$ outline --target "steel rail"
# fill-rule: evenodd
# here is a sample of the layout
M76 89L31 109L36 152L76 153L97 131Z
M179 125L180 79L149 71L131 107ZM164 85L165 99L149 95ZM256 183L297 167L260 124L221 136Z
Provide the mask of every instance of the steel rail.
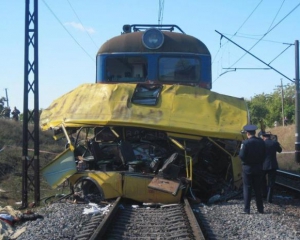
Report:
M173 213L166 210L165 214L170 214L169 219L173 219L174 223L172 227L175 235L181 236L186 240L186 233L182 232L179 230L185 226L190 226L190 231L189 229L191 239L201 240L205 239L196 217L187 199L184 199L183 203L171 205L163 205L159 207L164 208L174 208ZM121 198L118 198L110 209L110 211L94 229L93 233L87 240L105 239L112 234L117 236L119 234L126 234L118 225L117 216L118 209L123 206ZM155 224L150 220L148 224L153 230L152 234L158 233L161 234L161 224L157 223L159 229L155 230ZM134 214L132 212L130 219L122 220L123 221L132 226L127 229L129 230L135 223ZM159 211L157 216L163 223L164 215L163 213L160 217L161 211ZM166 225L165 235L170 234L170 226ZM151 215L145 215L147 214L142 212L143 218L152 217ZM140 227L148 223L143 221L139 223ZM121 213L119 212L118 216L118 220L123 218ZM127 208L127 210L123 207L123 211L127 212L132 210ZM182 207L182 211L178 211L180 204ZM188 222L188 225L185 225L184 221ZM137 239L137 238L131 235L133 239ZM183 222L179 223L181 218ZM158 205L154 209L160 206ZM115 224L117 226L111 226ZM130 234L129 231L127 234ZM182 217L179 216L182 215Z
M293 173L285 171L279 170L277 170L276 184L280 186L284 187L298 193L300 193L300 175L298 174Z
M115 216L121 200L120 196L114 203L110 211L105 217L103 220L96 229L93 234L90 238L89 240L93 240L102 239L102 238L107 230L108 227L112 220Z

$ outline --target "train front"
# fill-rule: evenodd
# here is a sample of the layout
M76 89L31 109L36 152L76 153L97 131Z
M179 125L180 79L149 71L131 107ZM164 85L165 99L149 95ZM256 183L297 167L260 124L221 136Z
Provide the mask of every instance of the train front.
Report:
M237 155L242 137L240 130L248 123L247 107L243 99L219 94L211 91L211 56L206 46L200 40L185 34L177 25L124 25L122 34L109 40L102 45L97 55L96 83L82 85L54 101L47 109L43 110L40 121L42 130L53 129L55 139L65 138L68 142L66 150L45 166L42 171L44 177L54 189L67 179L70 180L72 192L85 198L93 196L99 199L108 199L120 196L142 202L161 203L170 203L179 202L183 195L205 201L215 195L229 194L241 186L241 165Z

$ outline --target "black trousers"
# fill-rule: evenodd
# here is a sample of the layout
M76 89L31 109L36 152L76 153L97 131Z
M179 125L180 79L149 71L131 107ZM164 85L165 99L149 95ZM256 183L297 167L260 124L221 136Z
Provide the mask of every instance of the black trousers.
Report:
M267 201L271 203L272 201L274 185L275 185L276 177L277 170L276 169L272 169L270 170L264 170L263 179L263 195L267 197Z
M256 203L257 209L259 212L263 212L264 207L263 206L262 192L261 190L263 173L247 173L247 171L243 171L243 185L244 205L244 211L246 212L250 212L250 205L251 199L252 189L254 190Z

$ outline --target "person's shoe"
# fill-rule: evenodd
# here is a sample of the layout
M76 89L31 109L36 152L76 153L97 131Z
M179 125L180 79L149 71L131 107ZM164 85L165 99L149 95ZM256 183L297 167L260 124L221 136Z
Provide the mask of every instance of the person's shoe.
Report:
M259 210L257 211L261 214L264 214L264 211L263 210Z
M245 211L241 212L241 214L250 214L250 210L243 210Z
M38 218L43 219L44 217L43 216L36 213L34 215L37 220Z
M32 213L28 214L22 214L20 217L20 221L32 221L38 219L38 218L43 219L43 216L36 213Z

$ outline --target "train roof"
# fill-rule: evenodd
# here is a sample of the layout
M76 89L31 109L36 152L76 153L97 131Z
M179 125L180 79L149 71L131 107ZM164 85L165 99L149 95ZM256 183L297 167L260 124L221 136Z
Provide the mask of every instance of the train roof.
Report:
M161 31L164 36L164 43L160 48L156 49L149 49L144 46L142 42L142 38L145 31L139 31L137 32L125 33L119 36L114 37L103 44L99 49L98 54L112 53L121 52L147 52L151 53L160 52L170 52L175 53L177 52L192 53L208 55L210 56L210 52L204 43L198 39L192 36L186 34L175 32L165 31Z

